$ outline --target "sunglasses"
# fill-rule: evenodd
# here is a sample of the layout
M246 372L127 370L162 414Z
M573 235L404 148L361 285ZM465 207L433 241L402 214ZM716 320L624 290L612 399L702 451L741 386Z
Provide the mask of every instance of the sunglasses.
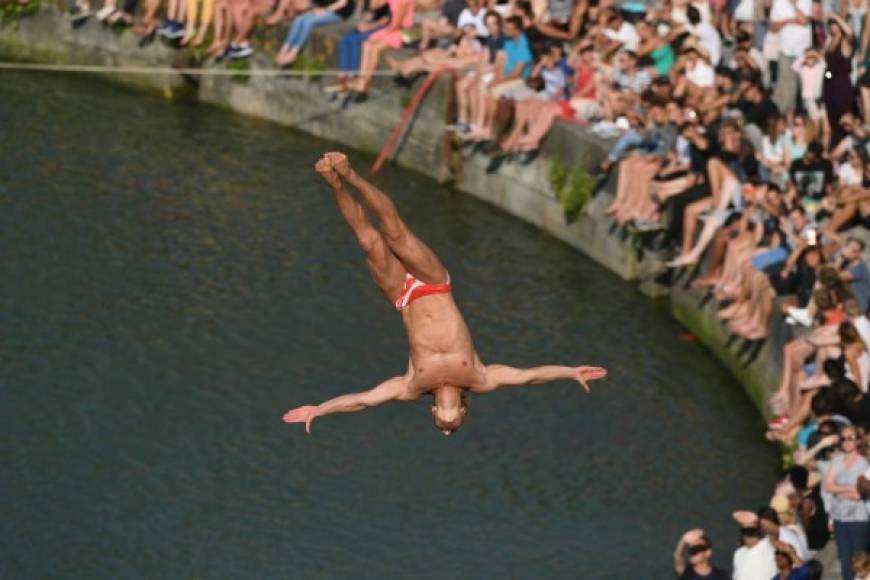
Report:
M848 441L855 441L858 439L854 436L843 436L842 438L841 436L841 441L845 442Z
M688 553L691 555L696 555L700 553L706 552L709 548L707 545L702 544L696 545L688 547Z

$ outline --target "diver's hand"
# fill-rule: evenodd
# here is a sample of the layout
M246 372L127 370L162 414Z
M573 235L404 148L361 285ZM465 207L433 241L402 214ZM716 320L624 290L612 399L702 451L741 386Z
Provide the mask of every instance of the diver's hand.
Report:
M311 430L310 426L317 415L317 406L308 405L289 410L283 417L283 421L286 423L305 423L305 433L310 434Z
M602 379L607 376L607 372L604 368L587 366L576 367L575 375L574 378L581 384L587 393L591 390L590 389L587 381Z

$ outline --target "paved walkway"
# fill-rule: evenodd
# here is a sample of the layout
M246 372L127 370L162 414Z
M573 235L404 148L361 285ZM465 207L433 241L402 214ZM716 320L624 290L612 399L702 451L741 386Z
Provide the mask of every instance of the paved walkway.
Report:
M823 564L824 572L821 580L842 580L842 575L840 569L839 561L837 555L836 545L832 538L828 543L824 549L817 554L816 559Z

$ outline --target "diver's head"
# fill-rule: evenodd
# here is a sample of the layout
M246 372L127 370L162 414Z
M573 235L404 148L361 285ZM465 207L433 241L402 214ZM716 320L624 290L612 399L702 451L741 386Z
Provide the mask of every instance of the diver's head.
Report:
M433 390L434 401L431 408L435 427L446 436L450 435L462 426L468 409L467 398L465 390L455 386L446 385Z

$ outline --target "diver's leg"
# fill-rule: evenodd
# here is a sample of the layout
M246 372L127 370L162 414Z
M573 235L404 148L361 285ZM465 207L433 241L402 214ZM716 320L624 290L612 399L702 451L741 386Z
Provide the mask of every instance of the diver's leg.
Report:
M404 285L405 270L402 264L393 253L381 234L370 222L363 207L350 195L338 175L326 159L322 159L316 164L315 169L334 192L340 211L357 239L366 256L367 265L375 282L392 305L401 293Z
M448 279L447 271L432 250L414 235L400 217L394 204L390 198L376 187L358 175L350 166L345 155L338 153L329 153L324 157L329 160L336 172L359 191L365 204L375 215L380 223L386 242L410 274L424 283L435 284L445 283Z

